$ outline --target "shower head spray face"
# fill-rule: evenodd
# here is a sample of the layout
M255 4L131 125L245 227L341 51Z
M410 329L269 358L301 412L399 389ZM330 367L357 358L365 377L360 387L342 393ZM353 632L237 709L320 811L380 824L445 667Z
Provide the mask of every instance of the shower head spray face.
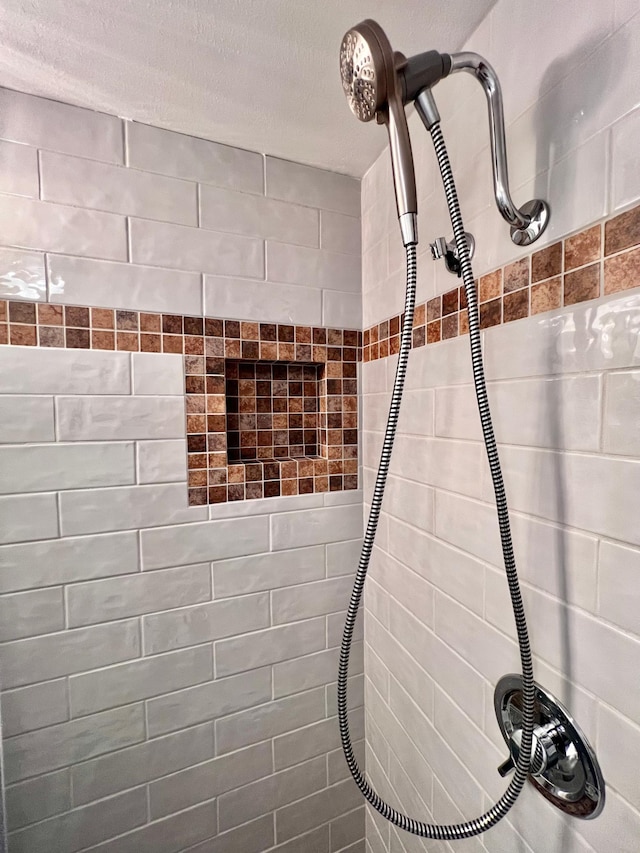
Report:
M404 245L417 244L417 207L414 168L409 135L403 104L413 100L426 88L431 86L450 72L451 58L436 51L429 51L408 59L402 54L393 50L385 33L375 21L367 19L348 31L343 38L340 51L340 68L343 89L351 110L360 121L367 122L374 119L387 125L389 137L398 214Z

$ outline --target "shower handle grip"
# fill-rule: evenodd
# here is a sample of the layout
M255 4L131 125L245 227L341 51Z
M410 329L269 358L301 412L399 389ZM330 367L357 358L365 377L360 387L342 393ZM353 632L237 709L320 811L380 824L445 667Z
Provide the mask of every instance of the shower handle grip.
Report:
M531 200L518 210L512 199L509 188L503 102L499 80L492 66L481 56L472 52L463 52L451 55L451 72L464 71L473 74L483 87L487 99L493 172L494 194L500 214L511 227L511 235L513 242L519 245L530 245L543 233L549 218L549 207L546 201L538 199Z

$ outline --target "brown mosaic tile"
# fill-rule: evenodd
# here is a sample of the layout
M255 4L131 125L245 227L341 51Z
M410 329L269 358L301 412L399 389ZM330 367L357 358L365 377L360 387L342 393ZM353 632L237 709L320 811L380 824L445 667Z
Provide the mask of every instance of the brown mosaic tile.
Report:
M640 244L640 205L619 215L605 224L605 256L613 254Z
M502 292L502 270L500 269L481 277L479 281L479 299L480 303L486 302L500 296Z
M138 334L133 332L128 332L118 331L116 334L116 349L120 351L138 352L139 348L139 343Z
M161 334L154 334L140 333L140 350L143 352L161 352L162 347L161 342Z
M442 317L458 311L459 307L459 288L456 288L442 295Z
M9 340L10 344L18 346L37 346L37 329L36 325L9 323Z
M503 323L525 318L529 315L529 288L524 288L504 296L503 301Z
M117 310L116 313L116 329L122 331L138 331L138 312L131 311Z
M424 346L426 343L426 330L424 326L413 329L412 344L413 348L418 348Z
M162 353L168 353L183 354L183 335L162 334Z
M160 333L162 328L162 318L160 314L149 313L141 312L139 319L139 327L141 332Z
M529 285L529 258L525 257L504 267L503 282L503 293L509 293Z
M115 334L113 331L92 329L91 334L91 348L101 350L115 350Z
M184 330L184 334L190 336L202 336L204 333L204 322L202 317L185 316L183 322Z
M546 312L560 307L562 303L562 281L560 277L556 277L535 285L531 289L531 315Z
M12 323L36 324L36 306L34 303L13 301L8 303L8 311L9 321Z
M464 335L469 333L468 313L466 310L459 313L459 334Z
M502 319L502 299L495 299L480 305L480 328L485 329L501 323Z
M163 334L174 335L183 335L183 317L179 315L162 314L162 330Z
M428 344L439 342L441 339L441 320L435 320L435 321L428 323L426 327L426 339Z
M90 349L90 334L89 329L77 328L71 328L67 327L65 331L66 348L73 348Z
M564 305L569 305L588 300L597 298L600 294L600 264L596 263L565 274L564 279Z
M610 294L636 287L640 285L640 247L604 260L604 294Z
M562 242L557 242L537 252L534 252L531 257L531 279L532 283L544 280L561 274L562 270L562 265L563 251Z
M593 262L599 260L601 251L601 226L598 225L593 227L565 239L564 244L564 270L568 271Z
M62 306L49 304L39 303L38 306L38 325L55 326L62 326L64 321L64 315Z
M0 345L4 345L8 344L8 325L5 323L0 323Z
M458 336L458 314L454 313L442 318L442 339L449 339Z
M90 313L89 308L72 306L65 306L64 310L65 322L65 327L88 328L90 325Z
M65 346L65 336L64 329L59 326L39 326L38 335L39 345L45 347L54 347L61 348Z
M115 329L115 323L114 310L101 308L91 308L91 327L95 329Z
M442 300L441 296L438 296L429 300L426 305L426 321L429 323L440 318L442 315Z

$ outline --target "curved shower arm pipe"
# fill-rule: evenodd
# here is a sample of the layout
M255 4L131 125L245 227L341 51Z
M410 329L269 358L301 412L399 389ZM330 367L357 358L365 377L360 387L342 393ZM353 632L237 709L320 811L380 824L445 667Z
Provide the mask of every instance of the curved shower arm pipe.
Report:
M493 178L495 199L500 213L507 223L516 231L526 232L542 214L545 221L534 239L544 230L548 216L548 207L544 201L535 200L524 205L522 209L518 209L512 200L509 188L503 102L501 87L497 76L491 65L481 56L472 52L463 52L451 55L451 73L463 71L473 74L483 87L487 99L492 157Z

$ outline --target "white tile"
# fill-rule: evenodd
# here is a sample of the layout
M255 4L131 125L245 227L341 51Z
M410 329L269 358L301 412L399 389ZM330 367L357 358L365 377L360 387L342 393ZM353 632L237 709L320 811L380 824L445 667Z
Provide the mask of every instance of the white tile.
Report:
M346 292L361 292L361 265L359 256L289 245L272 241L267 241L267 276L269 280L285 283L319 287Z
M270 498L254 499L238 502L233 502L225 504L209 504L209 519L214 520L226 518L245 518L251 516L264 515L287 512L294 510L316 508L324 505L322 493L303 495L279 496L278 501L274 501Z
M386 512L395 517L424 531L429 531L433 530L434 490L426 485L393 476L388 478L385 490L384 507Z
M62 534L66 536L150 527L196 521L206 516L206 508L188 507L185 484L181 483L162 485L151 485L68 491L62 492L59 496ZM175 565L171 562L165 565Z
M537 197L547 200L553 212L546 230L540 242L540 246L554 241L575 230L576 226L593 222L606 215L608 206L607 189L607 175L609 135L607 131L603 131L551 166L548 171L536 179L535 193Z
M598 722L597 754L607 783L613 786L631 805L640 810L640 789L638 782L636 758L640 743L640 727L631 723L608 707L601 704L598 710L599 717Z
M121 121L117 117L6 89L0 89L0 113L4 117L1 134L3 138L33 146L92 158L109 162L121 163L123 154Z
M397 520L391 519L389 523L389 550L392 555L443 591L477 613L482 615L484 569L482 563L474 557L459 550L452 548L436 538L422 534ZM431 613L424 613L423 622L431 622Z
M132 353L133 393L139 395L174 396L181 396L185 393L184 388L185 381L183 356L176 354L140 353Z
M0 146L0 192L37 198L39 190L37 150L27 146L1 141Z
M493 423L498 442L575 450L599 450L601 383L597 376L579 376L559 379L545 379L491 384L488 390ZM454 438L481 440L482 434L474 389L471 385L436 389L436 435Z
M44 301L47 297L47 291L44 260L44 255L36 253L7 248L0 248L0 297L7 299L24 299L38 301Z
M146 220L132 219L130 224L132 262L178 269L200 271L220 275L232 275L264 278L264 253L263 242L259 239Z
M638 12L638 6L635 0L614 0L615 18L615 26L617 27L623 24Z
M387 276L387 265L388 239L384 238L371 246L367 246L362 255L362 286L363 292L369 291L376 286L380 286Z
M0 348L0 393L19 394L85 394L98 391L102 394L127 394L130 390L130 359L128 353L63 350L52 351L44 348L18 347Z
M138 442L137 451L138 477L141 484L168 482L187 481L187 452L185 439L177 439L175 440L154 440Z
M55 494L38 494L34 495L17 495L0 498L0 543L15 543L49 538L58 536L58 523L56 498Z
M293 512L271 517L271 548L276 551L292 548L358 538L362 529L362 510L359 505L343 507L328 507L297 512Z
M127 260L127 247L125 219L114 214L88 210L13 196L1 196L0 201L0 229L4 244L25 248L117 260Z
M491 41L496 71L503 82L506 115L513 118L561 80L604 38L611 32L613 23L613 3L590 4L590 15L584 15L584 7L580 0L570 0L559 9L553 0L546 0L524 10L512 0L501 6L499 14L492 15ZM542 53L555 61L550 69L533 59ZM513 45L527 44L529 51L526 56L519 57ZM549 20L553 20L554 27L548 27Z
M640 363L635 327L640 301L640 295L631 293L627 296L609 297L547 313L526 323L512 323L496 327L486 336L484 349L486 374L489 380L624 368ZM438 347L425 347L424 351L445 349L441 343ZM466 363L470 357L465 350Z
M139 571L139 563L137 533L128 531L96 536L46 540L26 544L8 545L0 549L0 591L7 592L75 582L94 578L128 574Z
M0 406L0 443L18 443L55 441L54 414L54 406L53 397L44 396L40 397L18 396L5 395Z
M626 372L613 372L606 375L606 386L604 420L603 448L606 452L634 456L640 455L640 431L638 427L640 420L640 371L630 371Z
M360 182L356 179L328 171L268 156L266 156L266 192L267 196L356 216L360 216Z
M72 205L117 213L192 225L198 225L197 199L196 184L128 168L115 166L77 157L44 151L40 153L41 184L41 199Z
M640 134L640 110L635 110L613 126L612 130L611 165L611 203L612 211L625 207L640 198L640 154L636 143ZM633 7L638 8L634 0Z
M127 165L137 168L242 191L257 193L263 193L263 159L260 154L159 128L133 122L126 122L127 148Z
M117 443L104 442L95 444L51 444L8 447L0 448L0 493L5 494L103 486L123 485L135 483L134 444L121 442Z
M145 570L237 557L266 552L269 548L268 517L243 518L182 525L175 527L165 527L154 530L144 530L141 534L141 546L143 565Z
M214 597L218 599L241 595L318 580L325 576L325 562L324 545L287 551L240 557L236 559L215 561L213 565Z
M326 210L320 213L320 246L328 250L345 253L361 254L361 219Z
M640 492L640 461L628 461L615 458L573 453L558 453L521 448L502 447L501 457L511 508L536 515L571 526L632 543L640 543L635 507L636 497ZM486 483L485 494L489 496L490 486Z
M598 567L598 613L602 618L640 636L640 590L637 580L640 573L640 551L603 540L600 544Z
M241 193L210 186L202 186L200 192L201 227L216 231L229 232L307 246L314 247L319 246L319 217L318 210L247 193Z
M479 443L475 443L425 437L400 435L396 440L389 473L399 477L472 496L481 496L481 478L486 464L483 449Z
M58 439L64 441L95 440L182 438L185 434L184 397L144 397L87 396L83 397L59 397L56 401Z
M434 393L432 389L412 389L404 392L402 405L398 421L398 429L400 433L426 436L434 434ZM380 403L383 411L384 423L388 414L390 399L386 393Z
M322 297L323 308L322 315L322 324L329 327L360 329L362 325L362 296L358 293L345 293L333 290L322 290Z
M60 255L48 255L48 264L51 302L156 312L200 315L202 311L201 278L197 273L131 264L71 257Z
M269 282L206 275L204 286L204 312L206 316L229 317L246 320L307 325L319 325L323 324L322 309L322 290L315 288L277 284Z

